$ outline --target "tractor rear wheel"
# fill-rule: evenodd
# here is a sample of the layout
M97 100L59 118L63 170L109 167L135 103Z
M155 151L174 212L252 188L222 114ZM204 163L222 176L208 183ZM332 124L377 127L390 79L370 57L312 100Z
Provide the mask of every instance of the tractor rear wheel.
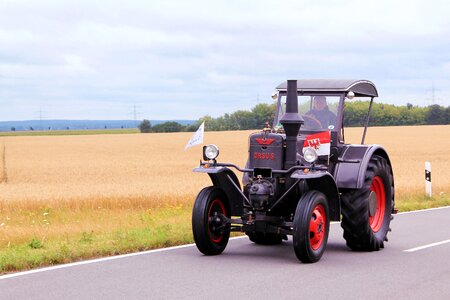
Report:
M206 255L217 255L223 252L227 245L230 234L230 227L225 217L230 217L229 202L222 189L213 186L209 186L201 190L196 199L193 210L192 219L192 225L194 240L199 251Z
M329 210L327 198L323 193L314 190L308 192L302 196L296 208L293 225L293 241L295 253L298 259L305 263L310 263L317 262L321 257L325 250L328 238L330 222L329 217Z
M246 232L246 234L253 243L263 245L272 245L281 244L282 242L283 237L280 235L273 233L252 232Z
M354 250L365 251L377 251L384 246L384 241L387 241L387 236L391 219L391 214L394 203L394 196L393 177L391 169L385 158L374 155L369 162L366 172L364 184L361 189L347 191L342 194L341 199L341 204L342 220L341 225L344 230L344 237L348 247Z

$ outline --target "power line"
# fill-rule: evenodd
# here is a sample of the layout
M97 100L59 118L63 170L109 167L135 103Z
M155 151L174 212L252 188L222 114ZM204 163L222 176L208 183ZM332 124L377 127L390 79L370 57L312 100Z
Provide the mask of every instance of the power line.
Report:
M44 130L43 125L43 113L42 108L40 105L38 113L39 119L39 128L40 130Z
M142 114L141 113L139 110L139 106L138 106L135 104L132 105L134 106L130 109L133 110L128 114L131 114L133 117L133 119L137 125L138 120L138 116Z
M42 122L42 107L40 107L39 112L39 118L40 124L39 122L41 130L43 129Z
M438 101L440 100L436 98L436 91L440 91L440 89L437 89L435 86L435 84L433 80L432 83L431 89L427 90L430 91L431 91L431 99L428 99L431 103L428 105L432 105L436 104L437 100Z

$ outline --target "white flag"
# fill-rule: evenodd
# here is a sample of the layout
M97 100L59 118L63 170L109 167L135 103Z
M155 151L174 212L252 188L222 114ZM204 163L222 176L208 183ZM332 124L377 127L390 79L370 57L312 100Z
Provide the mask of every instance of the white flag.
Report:
M191 138L185 147L184 151L185 150L193 146L204 143L203 142L204 128L204 122L203 122L198 129Z

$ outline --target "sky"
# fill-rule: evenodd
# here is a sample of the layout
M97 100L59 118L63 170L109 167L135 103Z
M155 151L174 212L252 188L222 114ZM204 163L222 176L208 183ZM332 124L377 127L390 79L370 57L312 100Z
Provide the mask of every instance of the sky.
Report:
M40 119L133 119L136 111L136 119L198 119L206 114L215 117L241 109L250 109L258 103L270 103L273 90L283 80L301 78L350 78L371 80L377 86L380 97L375 101L400 105L408 103L422 106L431 104L450 105L450 4L446 1L421 0L395 1L294 0L290 1L220 1L212 0L170 1L121 1L113 0L103 1L41 0L37 1L1 0L0 5L0 121Z

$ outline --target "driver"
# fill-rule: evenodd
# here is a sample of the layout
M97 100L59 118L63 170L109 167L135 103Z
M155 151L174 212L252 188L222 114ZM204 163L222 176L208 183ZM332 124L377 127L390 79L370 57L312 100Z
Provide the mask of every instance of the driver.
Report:
M322 128L329 128L329 126L336 126L337 118L335 114L329 110L327 103L326 97L324 96L315 96L313 99L313 109L306 113L306 115L311 117L317 120L322 126Z

